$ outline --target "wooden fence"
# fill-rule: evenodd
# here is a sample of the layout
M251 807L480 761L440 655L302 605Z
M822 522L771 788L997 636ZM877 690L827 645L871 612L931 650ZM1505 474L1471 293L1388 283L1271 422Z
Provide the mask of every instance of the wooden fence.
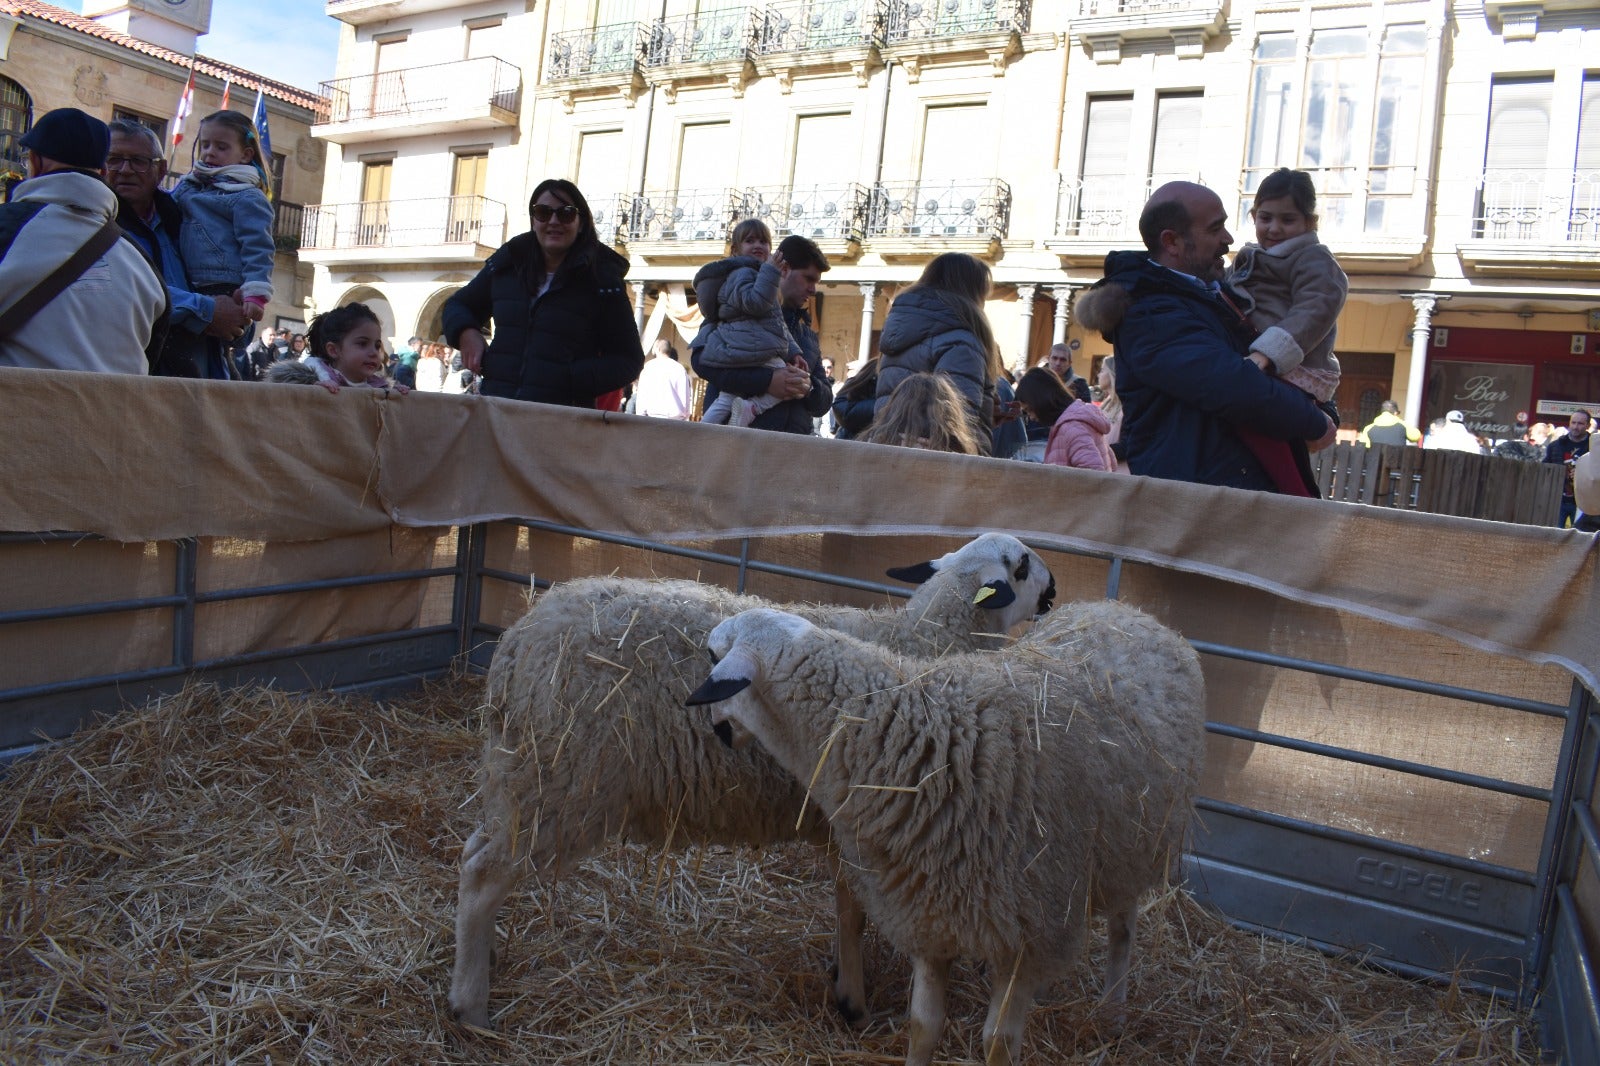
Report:
M1564 466L1459 452L1392 445L1363 446L1358 443L1343 442L1312 456L1312 466L1325 499L1532 525L1555 525L1559 512L1565 470Z

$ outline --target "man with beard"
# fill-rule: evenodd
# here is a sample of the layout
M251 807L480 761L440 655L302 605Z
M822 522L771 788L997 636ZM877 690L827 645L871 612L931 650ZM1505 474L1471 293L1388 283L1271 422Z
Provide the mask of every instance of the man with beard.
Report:
M1156 190L1141 213L1139 227L1145 250L1112 252L1106 259L1106 278L1077 302L1080 323L1099 331L1115 345L1115 389L1123 404L1121 439L1133 474L1274 492L1309 476L1306 441L1320 447L1332 442L1337 428L1307 394L1259 370L1245 355L1253 335L1235 296L1221 283L1232 238L1226 227L1227 213L1220 198L1202 185L1175 181ZM1284 466L1274 469L1243 436L1246 432L1281 443Z

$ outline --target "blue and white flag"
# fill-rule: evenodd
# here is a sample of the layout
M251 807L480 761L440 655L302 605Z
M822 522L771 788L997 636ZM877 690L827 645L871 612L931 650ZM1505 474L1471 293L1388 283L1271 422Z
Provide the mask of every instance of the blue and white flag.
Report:
M263 91L259 87L252 120L256 130L261 151L261 159L264 167L271 173L271 165L272 152L267 113Z

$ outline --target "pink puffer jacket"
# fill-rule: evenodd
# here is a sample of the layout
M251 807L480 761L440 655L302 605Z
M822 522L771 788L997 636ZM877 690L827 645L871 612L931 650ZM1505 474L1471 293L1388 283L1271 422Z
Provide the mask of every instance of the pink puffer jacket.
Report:
M1116 463L1106 437L1112 425L1098 408L1081 400L1074 400L1056 421L1049 434L1044 459L1044 463L1084 469L1111 471L1116 470Z

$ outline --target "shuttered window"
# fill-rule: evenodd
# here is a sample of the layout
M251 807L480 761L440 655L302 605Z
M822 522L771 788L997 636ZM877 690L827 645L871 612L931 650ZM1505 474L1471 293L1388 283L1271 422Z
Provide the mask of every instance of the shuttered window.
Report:
M1579 130L1575 163L1575 170L1589 174L1580 176L1580 181L1585 181L1591 185L1600 184L1600 76L1590 75L1583 81Z
M1550 140L1550 121L1553 81L1549 78L1496 80L1492 86L1485 166L1486 171L1536 171L1545 168Z
M1198 163L1202 153L1200 144L1203 101L1202 92L1162 93L1157 99L1156 122L1152 145L1149 173L1149 183L1152 190L1171 180L1196 180Z

